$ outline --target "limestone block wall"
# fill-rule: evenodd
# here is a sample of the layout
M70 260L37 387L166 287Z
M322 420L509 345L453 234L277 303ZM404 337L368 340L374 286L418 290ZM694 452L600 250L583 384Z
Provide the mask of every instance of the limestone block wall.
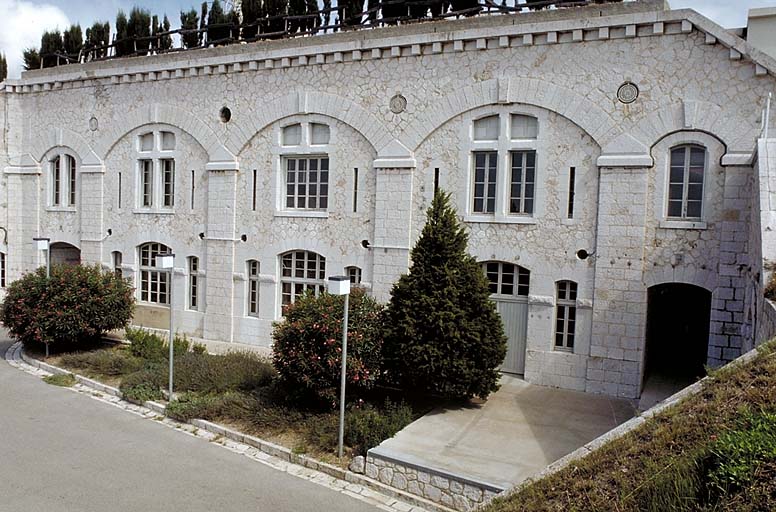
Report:
M185 256L199 257L202 298L197 312L176 300L177 329L197 336L269 346L271 323L281 317L280 255L291 250L314 251L326 258L326 274L341 274L348 265L362 268L362 282L379 298L385 300L394 281L409 265L409 250L419 234L436 185L449 191L470 232L471 250L480 261L496 260L518 264L531 271L526 378L532 382L632 397L640 392L648 286L664 282L689 282L713 291L713 342L709 361L717 364L739 353L747 338L747 292L757 272L751 273L752 155L764 98L773 87L776 62L692 11L665 11L662 2L647 1L510 16L498 16L227 47L180 54L99 62L31 72L5 83L2 154L5 164L0 192L7 207L9 279L41 263L31 237L46 236L80 247L83 260L112 267L111 252L121 251L125 276L138 279L137 246L149 240L166 244L178 255L175 297L186 297ZM484 219L470 212L471 123L483 115L530 114L538 119L536 208L532 217ZM302 214L283 212L281 163L289 151L280 141L281 127L298 122L328 124L332 135L326 151L332 161L328 211ZM704 226L667 226L662 217L667 153L673 143L703 142L711 156ZM136 211L137 136L146 130L173 130L178 141L175 213ZM74 212L47 209L47 155L58 148L72 152L79 161L80 200ZM578 282L578 321L574 352L558 352L552 347L557 280ZM246 314L247 260L260 261L259 315ZM639 96L631 104L616 99L623 82L635 84ZM574 217L567 216L570 167L576 170ZM219 114L224 106L232 112L228 123ZM581 248L591 255L584 260L575 256Z

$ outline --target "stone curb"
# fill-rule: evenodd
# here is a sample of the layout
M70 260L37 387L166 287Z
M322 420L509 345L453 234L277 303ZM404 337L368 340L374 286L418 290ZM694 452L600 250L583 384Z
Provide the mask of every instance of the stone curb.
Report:
M484 502L473 510L481 510L497 498L505 498L519 492L526 487L537 481L550 476L564 469L571 464L583 458L604 445L622 437L634 430L655 416L676 405L680 402L701 392L706 383L713 379L713 376L707 376L665 399L644 412L593 440L571 453L551 464L543 470L521 482L500 495ZM755 348L729 363L721 368L733 368L752 360L759 354L759 349Z
M209 421L200 419L192 419L188 423L200 429L236 442L243 443L280 460L326 474L336 479L366 487L376 492L425 510L436 512L455 512L451 509L386 485L380 482L367 477L317 460L307 456L293 453L290 449ZM92 389L123 399L122 393L118 389L61 368L49 364L31 357L19 348L19 355L23 361L34 368L54 374L68 374L73 375L76 381ZM141 405L163 416L167 416L165 406L157 402L147 401Z

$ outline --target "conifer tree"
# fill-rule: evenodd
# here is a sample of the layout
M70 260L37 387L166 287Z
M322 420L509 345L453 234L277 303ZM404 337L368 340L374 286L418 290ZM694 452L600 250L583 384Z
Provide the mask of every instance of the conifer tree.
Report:
M23 50L24 69L27 70L39 69L41 66L41 62L39 50L35 48L28 48Z
M62 36L58 29L53 31L45 31L41 37L40 56L42 61L42 65L44 68L57 66L65 52L65 50Z
M85 47L88 54L89 58L93 59L104 58L107 54L107 48L103 48L110 44L110 24L107 22L102 22L96 21L91 27L86 29L85 35L86 39L85 43Z
M79 24L77 24L72 26L63 33L63 42L64 52L68 57L68 62L78 62L83 45L83 37L82 30Z
M182 45L186 48L196 48L200 43L200 37L197 31L199 22L199 17L197 12L194 8L187 12L181 11L180 16L182 30L191 32L181 32Z
M206 30L208 22L208 6L207 1L203 1L201 6L200 27L200 31L199 35L200 41L200 45L210 43L206 36Z
M249 40L256 38L259 31L259 20L263 18L264 16L262 4L262 0L243 0L241 4L242 20L243 27L242 32L243 38Z
M171 25L169 19L165 13L161 26L161 30L164 34L160 36L159 44L160 50L170 50L173 44L172 37L167 33L171 30Z
M128 22L126 15L122 10L119 10L116 19L115 52L115 56L118 57L129 55L134 51L134 43L129 39Z
M7 59L4 53L0 53L0 82L4 81L7 77Z
M135 44L130 52L142 55L146 53L151 45L151 16L149 11L137 7L133 7L129 16L127 33L130 39L130 45Z
M220 0L213 0L207 19L207 38L209 43L217 43L224 44L225 40L230 37L230 29L226 26L229 22L229 17L224 11L219 1Z
M499 368L506 354L506 337L501 319L489 295L488 283L479 263L467 251L468 236L450 202L449 194L437 192L427 213L427 220L420 237L411 252L412 264L408 274L402 275L391 291L391 299L386 310L384 356L387 379L407 390L416 390L452 398L486 397L498 388Z

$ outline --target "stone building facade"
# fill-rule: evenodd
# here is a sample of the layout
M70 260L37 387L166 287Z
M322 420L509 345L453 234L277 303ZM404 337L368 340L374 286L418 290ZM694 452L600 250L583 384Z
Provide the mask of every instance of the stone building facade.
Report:
M169 276L154 267L154 255L169 249L176 254L173 297L177 330L198 338L269 346L272 322L281 318L282 306L306 289L321 291L328 275L348 274L382 301L407 265L436 187L449 191L471 234L470 250L483 264L510 337L510 352L504 367L534 383L638 398L652 358L669 359L673 349L694 363L717 365L734 358L771 332L763 326L763 247L767 247L773 148L763 136L762 113L776 73L775 59L691 10L669 10L663 1L647 1L438 22L66 66L27 72L18 80L7 80L0 96L3 135L0 215L7 232L2 254L4 284L44 262L31 239L50 237L53 259L99 263L134 280L139 306L134 323L159 328L167 326ZM702 344L702 359L679 338L663 341L665 322L676 322ZM660 317L655 311L672 311L671 301L692 304L685 316Z

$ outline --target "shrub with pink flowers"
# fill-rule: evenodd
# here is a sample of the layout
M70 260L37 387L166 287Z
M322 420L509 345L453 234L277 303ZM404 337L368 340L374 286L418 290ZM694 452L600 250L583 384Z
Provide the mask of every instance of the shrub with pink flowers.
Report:
M39 268L9 285L3 305L2 320L12 335L27 345L47 343L75 348L94 341L107 332L127 326L132 317L134 305L133 291L129 282L111 272L104 271L98 266L76 266L56 265L51 268L51 275L47 279L45 268Z
M317 297L309 293L297 299L296 302L284 308L284 320L275 323L273 331L274 345L274 366L283 380L294 388L305 391L332 406L337 404L341 367L342 326L344 305L344 297L325 293ZM353 397L374 386L381 373L382 326L383 306L359 289L354 289L350 295L349 312L347 367L347 382L348 396Z

